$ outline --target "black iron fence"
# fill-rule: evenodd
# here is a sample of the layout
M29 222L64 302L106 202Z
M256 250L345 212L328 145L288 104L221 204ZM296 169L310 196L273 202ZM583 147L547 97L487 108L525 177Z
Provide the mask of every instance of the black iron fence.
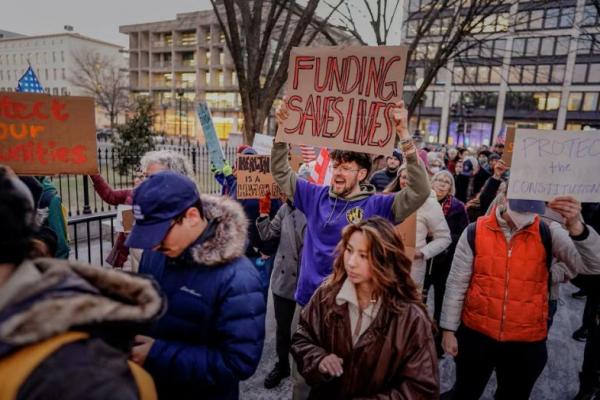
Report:
M67 210L69 218L77 216L106 212L115 208L102 200L95 191L89 177L85 175L57 175L52 178ZM133 157L108 144L100 143L97 156L100 174L113 189L124 189L133 187L133 183L137 173L137 166L133 165L123 169L118 168L122 160ZM181 145L173 144L162 144L157 146L157 150L172 150L184 154L189 160L193 168L196 180L202 193L219 193L221 189L210 170L210 163L208 149L203 145L192 145L185 142ZM236 148L232 146L225 146L223 150L226 159L231 163L235 160Z

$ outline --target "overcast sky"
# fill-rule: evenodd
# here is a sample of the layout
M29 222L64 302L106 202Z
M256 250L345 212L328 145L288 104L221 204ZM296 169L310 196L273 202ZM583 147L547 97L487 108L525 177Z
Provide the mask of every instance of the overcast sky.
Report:
M26 7L22 1L3 1L0 16L0 29L28 35L36 35L62 32L64 25L70 25L75 28L75 32L98 39L103 40L124 46L128 45L127 36L119 33L119 26L124 25L174 19L177 13L211 9L210 0L31 0L26 0ZM360 31L367 33L367 40L371 41L370 30L366 20L362 20L357 16ZM389 44L399 43L399 36L393 34ZM320 7L319 13L322 17L328 13ZM349 4L362 4L357 0L348 0ZM396 18L395 26L400 27L400 19Z

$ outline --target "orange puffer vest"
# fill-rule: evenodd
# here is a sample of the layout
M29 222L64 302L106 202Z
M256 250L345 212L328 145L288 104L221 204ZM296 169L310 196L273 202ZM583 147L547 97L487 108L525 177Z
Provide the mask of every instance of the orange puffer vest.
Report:
M533 224L515 233L508 244L494 212L489 215L478 219L476 225L475 253L473 272L462 315L462 321L469 328L484 334L498 341L514 341L531 342L543 340L547 337L548 297L548 271L546 263L546 253L539 231L540 220L537 215Z

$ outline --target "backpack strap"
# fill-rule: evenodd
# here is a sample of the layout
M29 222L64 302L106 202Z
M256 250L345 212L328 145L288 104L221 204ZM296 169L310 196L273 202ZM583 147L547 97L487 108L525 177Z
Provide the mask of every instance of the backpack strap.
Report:
M549 225L544 221L540 219L539 225L539 229L542 243L545 249L546 255L546 263L549 274L551 268L553 256L552 243L552 237Z
M82 332L66 332L61 334L33 344L26 346L4 358L0 359L0 399L12 400L17 398L20 388L34 370L48 357L64 345L81 340L87 339L89 335Z
M139 400L156 400L158 399L156 390L154 382L151 376L140 366L131 361L128 361L129 367L138 388L139 396Z
M467 239L470 247L474 257L475 255L475 250L476 230L476 222L473 222L468 225L467 230Z

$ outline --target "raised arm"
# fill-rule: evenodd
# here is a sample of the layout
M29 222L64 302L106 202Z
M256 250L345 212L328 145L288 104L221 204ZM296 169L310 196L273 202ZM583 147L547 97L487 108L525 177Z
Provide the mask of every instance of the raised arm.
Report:
M429 195L431 190L429 179L425 168L417 155L417 150L409 134L407 125L408 117L407 111L404 107L404 102L400 101L396 106L394 113L394 119L396 132L398 136L401 149L407 164L408 185L406 188L395 194L392 209L396 224L400 223L419 208L425 202Z
M132 194L132 189L128 189L116 190L111 187L105 180L101 175L90 175L95 190L102 200L111 205L115 205L126 204L127 200Z
M281 142L275 142L271 151L271 172L275 181L279 186L281 191L285 193L290 199L294 199L297 177L289 163L288 144ZM288 118L289 114L286 102L286 98L284 96L284 101L278 108L276 112L277 121L279 125L283 124L283 121Z

